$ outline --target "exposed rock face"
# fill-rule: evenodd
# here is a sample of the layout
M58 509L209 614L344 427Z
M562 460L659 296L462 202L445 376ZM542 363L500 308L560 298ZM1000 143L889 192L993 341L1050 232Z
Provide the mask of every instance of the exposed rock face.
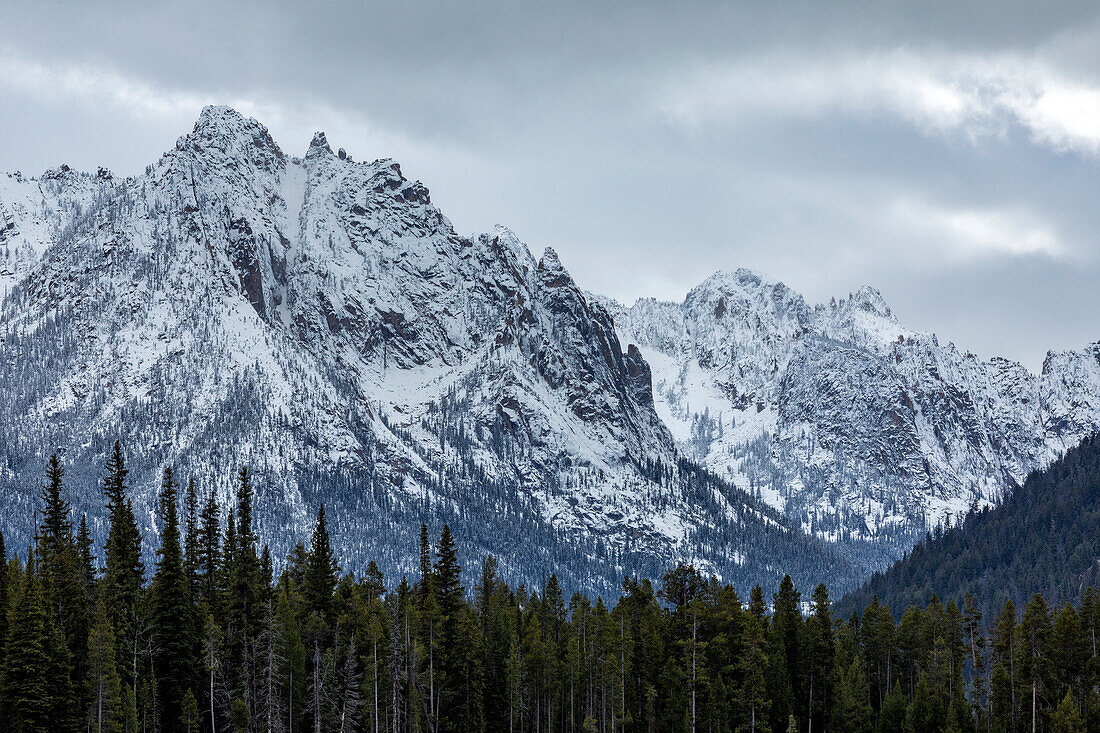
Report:
M877 290L866 287L839 302L813 307L784 285L746 270L713 276L692 291L681 305L642 299L629 309L607 301L624 341L636 342L653 368L657 410L684 449L713 470L753 492L822 537L857 541L859 556L871 559L896 551L916 531L972 506L987 504L1100 426L1100 343L1079 351L1049 355L1039 376L1006 359L981 360L929 335L902 328Z
M150 526L158 466L169 462L232 499L227 482L237 464L249 463L258 474L257 527L281 551L305 535L317 502L328 501L352 565L370 556L400 570L420 520L462 522L467 553L497 552L514 572L531 578L556 564L568 565L576 584L603 589L632 571L655 573L673 557L693 557L734 579L818 566L845 569L765 506L685 464L672 436L654 410L649 366L635 346L623 349L608 311L581 292L552 249L537 260L507 228L472 237L458 235L419 182L407 181L393 160L354 163L318 133L301 160L284 155L263 126L229 108L206 108L193 129L142 176L125 179L57 171L38 178L0 177L0 226L9 255L0 260L0 369L4 467L0 469L0 526L16 545L30 530L37 475L48 450L63 450L78 505L100 520L95 480L111 441L121 438L131 458L139 513Z
M193 130L137 178L78 173L63 166L39 177L0 174L0 527L15 547L30 537L40 472L49 451L61 450L76 503L102 532L98 473L116 437L128 447L139 516L149 528L159 468L168 462L233 500L228 482L236 466L248 462L258 474L257 526L279 555L305 535L318 502L327 502L350 568L371 557L390 572L408 570L419 522L455 522L468 563L491 550L517 578L534 579L555 568L577 587L610 590L626 571L656 575L673 559L690 558L743 585L791 572L803 584L824 579L843 589L863 570L892 556L925 524L990 500L1100 425L1100 346L1049 356L1040 376L1004 359L984 362L899 325L881 295L869 287L831 305L812 307L787 286L746 270L715 274L678 304L641 300L630 308L581 292L552 249L536 259L509 229L463 237L431 202L429 191L389 159L357 164L317 133L302 158L286 156L262 125L226 107L204 109Z

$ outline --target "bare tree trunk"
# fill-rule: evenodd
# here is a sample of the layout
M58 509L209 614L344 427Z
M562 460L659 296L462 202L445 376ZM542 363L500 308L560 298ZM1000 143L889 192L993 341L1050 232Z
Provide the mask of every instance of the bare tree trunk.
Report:
M812 710L813 700L814 674L811 672L810 680L808 716L807 727L807 733L812 733L812 720L813 712Z

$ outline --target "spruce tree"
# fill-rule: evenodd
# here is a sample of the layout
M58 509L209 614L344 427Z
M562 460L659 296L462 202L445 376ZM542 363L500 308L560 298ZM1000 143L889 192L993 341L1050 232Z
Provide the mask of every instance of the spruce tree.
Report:
M73 543L72 532L72 524L69 518L70 506L62 494L62 481L64 470L56 453L50 456L46 471L46 480L41 489L42 511L42 520L39 526L39 551L46 573L55 573L62 562L62 556L70 551Z
M88 713L89 729L95 733L121 733L123 726L123 709L121 685L115 655L116 641L104 602L99 602L96 609L95 619L88 641L88 670L87 683L90 702Z
M804 632L804 651L803 656L804 674L807 679L805 686L807 716L813 719L812 729L822 730L825 726L824 718L826 707L825 702L831 694L831 667L834 660L834 651L832 621L828 592L824 584L819 584L814 591L810 617L806 620Z
M117 645L117 659L123 684L127 688L131 706L136 705L138 682L136 670L139 641L138 621L143 586L144 566L141 559L141 540L130 500L126 496L126 478L128 474L120 443L116 441L106 467L104 486L109 516L109 530L105 549L106 565L103 581L104 599L113 614Z
M157 564L151 587L151 617L154 639L153 671L157 684L157 699L160 705L160 724L165 731L175 731L181 727L181 707L184 697L193 684L193 652L196 645L192 636L195 627L191 617L190 589L182 557L177 506L177 487L171 467L165 467L159 498L159 512L161 544L157 551Z
M330 625L334 622L333 594L337 584L339 568L335 560L327 527L324 504L319 507L305 568L303 592L307 613L316 613L325 624Z
M93 542L87 522L87 515L82 513L76 538L81 573L90 603L96 579L96 564Z
M219 572L222 558L221 540L220 512L215 491L211 490L203 506L198 533L196 553L196 571L198 575L197 588L197 600L201 602L209 612L213 612L218 608Z
M189 584L194 593L200 566L199 552L200 536L199 530L198 501L195 479L192 477L188 480L184 504L184 564Z
M63 468L57 455L53 453L48 463L41 495L43 505L42 518L38 531L40 589L43 605L47 612L46 630L47 652L51 667L50 677L51 695L60 708L54 713L59 720L66 717L76 720L84 706L84 685L89 621L88 594L79 551L73 536L69 502L63 496Z
M43 605L37 572L29 551L27 566L23 574L21 586L12 598L3 679L7 724L12 733L44 733L48 731L54 708L47 672L48 664L46 631L47 615Z
M0 671L2 671L6 655L6 644L8 629L9 589L8 560L3 535L0 531ZM0 696L0 711L2 711L2 696ZM4 719L0 715L0 723Z
M1085 723L1071 692L1068 691L1051 716L1050 727L1051 733L1085 733L1086 729Z

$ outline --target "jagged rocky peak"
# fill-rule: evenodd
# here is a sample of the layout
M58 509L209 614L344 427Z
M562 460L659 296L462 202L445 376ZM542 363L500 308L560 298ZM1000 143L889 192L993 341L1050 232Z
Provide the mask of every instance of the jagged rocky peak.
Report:
M787 287L784 283L752 270L740 268L734 272L718 271L690 291L685 300L685 308L689 311L696 311L702 306L713 307L714 317L720 319L731 313L745 315L749 313L755 314L761 310L769 311L777 316L789 316L800 322L808 318L810 311L801 295Z
M497 516L525 517L524 535L566 538L586 546L628 547L649 557L675 552L731 569L727 548L737 544L738 565L755 551L741 540L754 532L745 496L730 492L719 504L690 495L672 437L654 410L649 367L638 349L620 344L611 315L582 293L553 249L536 256L505 226L471 237L461 236L432 204L423 184L408 181L391 159L355 164L317 133L302 160L286 158L263 125L227 107L208 107L174 149L133 182L93 183L79 204L81 226L65 228L63 209L38 186L0 185L0 226L25 254L19 265L0 272L0 384L32 379L17 401L0 401L0 446L17 444L4 427L46 420L42 433L81 466L101 465L104 447L87 436L118 436L142 458L131 475L141 512L154 506L157 467L170 463L206 472L200 479L223 490L234 465L245 461L268 479L256 519L279 539L293 540L320 500L345 507L340 520L349 534L407 512L454 511L486 520L470 522L469 533L491 551ZM7 478L0 474L0 530L26 533L34 528L14 525L33 496L18 493L39 470L32 446ZM49 330L21 329L19 345L3 336L16 323L49 323ZM86 335L71 347L52 337L55 329ZM522 570L535 567L518 554L509 560ZM4 297L9 288L35 296Z
M878 290L870 286L865 285L860 288L852 297L850 302L852 307L856 308L865 312L890 320L896 320L891 310L887 304L884 298Z
M738 485L753 487L765 500L801 521L806 529L829 539L867 541L871 552L899 552L912 534L976 503L985 505L1100 425L1100 361L1097 348L1048 355L1041 375L1030 374L1023 366L1000 358L986 362L937 340L935 335L911 331L901 326L880 292L870 286L811 310L800 295L779 282L747 270L716 273L691 291L681 306L642 299L616 319L622 341L637 343L653 368L655 406L683 449Z
M231 107L211 105L203 108L191 132L177 140L177 150L208 156L214 154L250 162L265 170L273 170L285 160L285 156L264 125L253 118L244 116Z
M332 156L332 150L325 133L320 131L314 133L306 153L307 160L319 156Z

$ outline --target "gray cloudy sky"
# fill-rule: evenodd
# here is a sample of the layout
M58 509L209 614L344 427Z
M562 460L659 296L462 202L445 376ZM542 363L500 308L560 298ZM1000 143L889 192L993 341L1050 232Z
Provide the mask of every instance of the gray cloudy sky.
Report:
M629 302L643 294L677 300L714 270L749 266L783 280L815 303L871 283L880 289L904 325L931 331L983 356L1005 354L1038 369L1047 349L1075 348L1100 338L1100 7L1094 3L960 2L546 3L334 3L64 2L0 0L0 169L36 173L60 163L134 174L173 145L207 103L229 103L266 123L284 150L300 155L317 128L356 158L396 157L408 176L422 180L459 230L468 233L505 223L532 247L554 246L582 286Z

